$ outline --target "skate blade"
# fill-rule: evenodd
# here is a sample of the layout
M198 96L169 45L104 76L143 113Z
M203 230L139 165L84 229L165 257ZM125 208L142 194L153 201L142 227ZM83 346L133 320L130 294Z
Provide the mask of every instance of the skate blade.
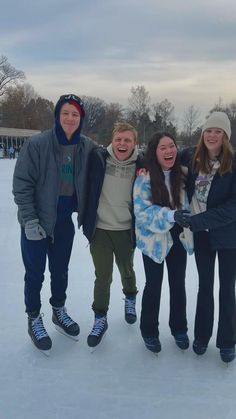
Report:
M35 344L31 338L31 342L33 346L36 351L41 353L46 357L50 357L51 351L51 349L45 350L39 349Z
M51 354L51 349L47 350L43 350L36 347L34 343L33 344L33 345L35 349L35 351L36 349L38 353L39 352L47 358L49 358Z
M51 354L51 350L38 350L47 358L49 358Z
M101 345L106 335L106 332L105 332L99 344L93 347L89 347L90 352L91 354L95 352Z
M160 353L161 352L155 352L149 351L155 356L153 357L158 357Z
M79 341L79 335L75 336L70 335L66 333L63 329L56 325L55 324L55 329L61 334L75 341Z

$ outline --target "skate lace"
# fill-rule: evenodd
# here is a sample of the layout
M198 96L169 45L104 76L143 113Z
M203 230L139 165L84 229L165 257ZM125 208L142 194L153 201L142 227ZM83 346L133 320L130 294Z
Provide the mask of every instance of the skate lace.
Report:
M90 335L99 336L103 331L105 327L107 321L105 316L98 318L95 319L95 322L92 330L90 334Z
M75 323L67 313L66 308L64 307L60 307L55 309L58 319L58 321L66 327L69 327Z
M32 329L35 336L37 340L48 337L48 335L45 329L43 324L42 317L40 314L36 319L32 320Z
M131 299L126 297L125 300L125 310L126 314L131 315L136 315L135 306L135 299Z

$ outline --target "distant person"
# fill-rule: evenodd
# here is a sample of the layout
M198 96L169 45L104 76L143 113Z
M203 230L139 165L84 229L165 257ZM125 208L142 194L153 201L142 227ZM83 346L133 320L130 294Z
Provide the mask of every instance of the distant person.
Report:
M15 149L12 145L9 149L9 158L11 159L15 159Z
M78 226L82 225L85 209L85 199L87 188L88 157L95 145L92 140L80 134L85 114L83 104L79 97L72 94L60 96L55 108L55 120L54 127L25 141L16 163L13 181L13 192L18 209L18 217L21 227L21 246L22 256L25 268L25 304L28 317L28 332L33 342L37 348L45 351L51 348L52 342L44 327L42 317L40 313L41 305L40 293L44 279L46 256L48 257L49 269L51 276L51 297L49 301L52 306L52 320L58 328L68 336L77 337L80 331L79 326L67 313L65 305L68 280L68 268L73 242L75 230L71 216L73 212L78 212Z
M143 293L140 323L141 334L147 349L155 353L161 352L161 343L159 337L159 315L164 268L164 262L167 268L170 294L169 324L171 332L178 347L184 350L189 347L189 339L187 333L186 300L185 279L187 256L186 249L191 255L193 251L192 234L189 229L185 229L184 218L188 214L189 206L184 187L184 178L178 157L176 141L171 134L164 132L156 132L148 144L144 158L146 173L140 174L135 181L134 188L134 206L137 246L142 252L146 281Z
M135 273L133 268L134 246L134 232L132 226L133 222L132 191L138 161L137 138L137 132L134 127L125 122L115 124L110 145L106 148L100 148L92 152L89 165L89 181L90 187L86 213L83 227L85 235L90 243L90 250L93 260L96 278L94 288L94 298L92 306L95 317L94 324L87 340L88 346L94 347L98 345L108 327L107 314L109 307L110 293L113 271L113 261L114 257L120 273L125 299L125 321L130 324L136 322L136 312L135 308L137 291Z
M19 146L15 148L15 156L17 159L20 151L20 146Z
M196 148L182 151L182 159L189 169L189 175L187 185L187 190L193 214L189 219L189 225L194 234L195 255L199 278L199 284L195 322L193 349L196 354L201 355L205 353L213 331L214 313L214 276L216 255L218 257L219 271L219 317L217 327L216 345L220 350L220 356L223 362L232 362L235 358L236 323L235 283L236 275L236 159L232 148L229 142L231 135L231 126L227 114L223 112L213 112L206 121L202 129L202 133Z

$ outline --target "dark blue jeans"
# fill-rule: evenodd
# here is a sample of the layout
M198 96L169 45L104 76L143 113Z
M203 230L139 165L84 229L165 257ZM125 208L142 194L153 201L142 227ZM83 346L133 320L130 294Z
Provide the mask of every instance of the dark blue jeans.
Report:
M171 231L173 241L173 245L165 260L167 266L170 295L170 305L169 324L172 335L179 333L183 333L187 331L186 306L185 276L187 257L186 252L179 239L180 230L178 226L174 226ZM140 325L141 333L143 337L159 337L159 314L162 284L163 278L164 262L160 263L157 263L147 256L143 255L144 268L146 277L146 284L143 292Z
M37 241L28 240L25 235L24 228L21 229L21 248L23 261L25 268L25 285L24 289L26 312L29 313L33 312L40 313L41 301L40 294L43 282L47 256L48 256L48 265L51 277L51 293L50 304L55 307L59 307L64 305L66 298L66 291L68 283L68 267L71 254L74 236L75 232L74 225L70 217L55 226L53 242L50 237Z

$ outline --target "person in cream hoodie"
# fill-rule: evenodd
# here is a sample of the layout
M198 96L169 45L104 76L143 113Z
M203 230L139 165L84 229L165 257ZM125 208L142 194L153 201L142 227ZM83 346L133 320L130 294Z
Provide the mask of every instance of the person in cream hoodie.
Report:
M100 148L91 154L89 166L89 190L86 214L83 225L83 231L90 243L90 249L95 269L94 298L92 308L95 314L95 321L87 340L88 346L93 347L98 345L108 327L107 318L110 296L110 287L112 282L113 264L114 257L121 276L121 280L125 297L125 320L130 324L135 323L136 319L135 303L137 291L135 273L133 267L133 260L135 243L132 193L137 167L139 163L137 144L137 132L134 127L124 121L114 125L111 144L106 148Z

